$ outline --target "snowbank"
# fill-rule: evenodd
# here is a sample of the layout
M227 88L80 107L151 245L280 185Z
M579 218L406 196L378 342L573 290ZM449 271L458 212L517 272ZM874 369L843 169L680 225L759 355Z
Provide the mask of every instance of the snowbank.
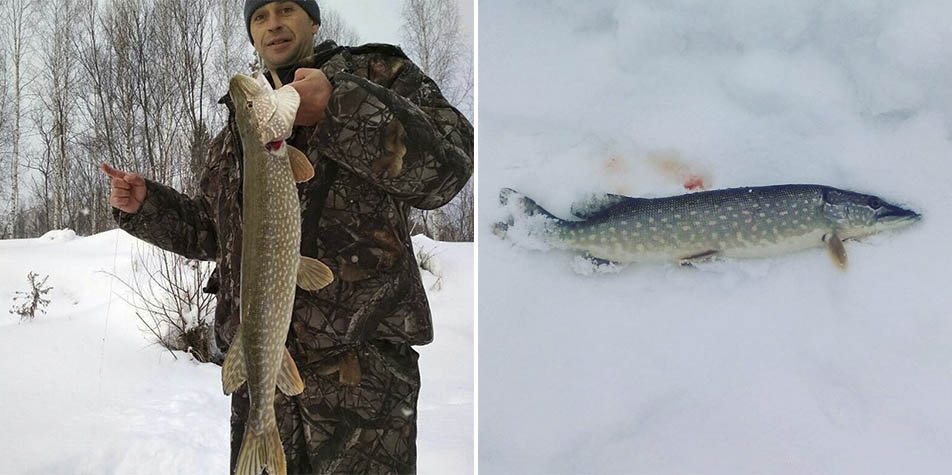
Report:
M186 354L173 354L150 343L132 309L118 296L126 290L111 280L110 273L127 280L135 270L131 258L138 242L125 232L113 231L80 238L69 230L51 232L41 238L0 241L0 301L9 306L15 291L28 289L27 275L31 270L49 278L51 302L45 314L21 324L18 316L0 312L0 344L6 356L0 363L0 374L9 384L0 385L0 420L5 428L0 434L4 457L2 473L85 474L122 473L151 474L228 472L230 399L221 393L219 366L197 363ZM431 242L427 244L443 263L443 289L431 293L437 342L420 348L423 388L419 403L418 465L421 473L464 473L473 469L473 381L472 246Z
M480 400L480 468L482 473L941 473L952 464L952 331L948 236L952 231L952 161L952 101L951 4L934 1L897 2L599 1L486 3L480 6ZM489 226L506 211L495 202L500 189L511 186L557 215L566 217L572 204L591 193L608 192L648 197L678 194L696 177L709 188L790 183L818 183L874 194L922 212L925 219L913 228L847 245L851 269L840 273L821 249L767 260L715 262L692 270L662 265L629 266L614 273L579 274L574 255L527 250L491 235Z

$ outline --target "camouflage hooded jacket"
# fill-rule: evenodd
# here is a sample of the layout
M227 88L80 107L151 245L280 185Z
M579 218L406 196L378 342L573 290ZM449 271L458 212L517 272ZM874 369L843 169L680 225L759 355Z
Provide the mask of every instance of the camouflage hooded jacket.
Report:
M413 344L428 344L433 338L430 311L409 237L408 216L411 206L429 210L447 203L466 184L473 170L473 127L443 96L436 85L395 46L376 44L342 48L330 41L317 46L314 55L296 66L321 68L334 87L326 112L318 127L297 127L288 142L306 153L316 169L314 179L298 185L302 216L302 255L319 259L330 267L336 278L331 285L313 293L297 288L289 340L296 359L313 355L314 350L378 339ZM113 210L121 228L139 238L186 257L217 262L216 271L206 290L217 292L216 327L219 343L231 342L239 321L241 230L241 145L232 112L227 127L213 139L201 179L199 196L189 197L158 183L147 181L147 196L138 212L131 215ZM289 82L296 68L279 71L283 83ZM221 101L231 106L227 95Z

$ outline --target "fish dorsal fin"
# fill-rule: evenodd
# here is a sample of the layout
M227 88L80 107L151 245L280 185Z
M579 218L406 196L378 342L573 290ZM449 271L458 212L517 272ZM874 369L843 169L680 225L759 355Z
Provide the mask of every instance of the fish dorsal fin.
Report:
M313 291L318 290L330 284L333 280L334 276L330 269L319 260L304 256L300 256L300 261L298 271L297 285L304 289Z
M285 349L280 371L277 378L277 385L281 392L289 396L294 396L300 394L304 389L304 383L300 375L296 365L287 349Z
M287 145L287 151L294 180L299 183L308 181L313 177L315 173L314 169L306 155L301 151L293 146Z
M239 388L246 380L247 376L242 347L241 328L240 324L231 344L223 364L222 373L223 390L225 395L229 395Z
M637 198L613 194L603 194L599 195L593 195L589 198L572 204L570 211L576 217L582 219L591 219L609 215L621 208L626 208L635 207L650 200L643 198Z

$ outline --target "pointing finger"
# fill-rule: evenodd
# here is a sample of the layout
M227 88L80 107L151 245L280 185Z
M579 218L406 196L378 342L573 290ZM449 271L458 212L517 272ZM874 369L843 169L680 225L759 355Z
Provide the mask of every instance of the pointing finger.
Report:
M101 166L102 171L111 177L116 178L122 179L126 174L119 170L113 168L106 163L102 163Z

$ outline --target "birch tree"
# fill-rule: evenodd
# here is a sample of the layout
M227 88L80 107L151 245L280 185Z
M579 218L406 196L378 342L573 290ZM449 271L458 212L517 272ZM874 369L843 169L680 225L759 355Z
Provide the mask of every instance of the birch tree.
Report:
M460 16L456 0L404 0L403 13L403 37L405 50L427 76L435 81L449 102L471 118L473 110L473 57L472 50L461 34ZM474 210L471 180L451 203L437 212L413 209L410 217L423 233L434 239L463 240L474 240L473 228Z
M72 20L78 3L74 0L63 0L60 2L46 5L47 30L40 55L41 70L39 76L44 80L45 86L41 94L36 94L50 127L50 137L46 143L49 159L53 162L49 188L52 205L50 212L50 223L53 228L66 226L74 211L69 200L70 188L71 153L74 143L74 113L76 109L76 56L73 49L74 39L74 24Z
M329 8L321 8L321 24L318 30L315 40L318 44L326 40L334 40L337 44L346 46L358 45L362 42L359 35L340 15L336 10Z
M27 14L33 11L33 0L8 0L1 16L7 31L3 41L9 48L10 71L4 71L5 93L8 89L11 99L11 104L3 110L4 116L8 121L10 142L12 146L10 157L10 194L9 215L7 223L8 229L4 234L15 237L22 237L22 227L20 213L20 169L22 165L21 142L22 134L22 123L21 119L24 114L24 99L25 89L29 82L25 80L25 61L29 31Z

